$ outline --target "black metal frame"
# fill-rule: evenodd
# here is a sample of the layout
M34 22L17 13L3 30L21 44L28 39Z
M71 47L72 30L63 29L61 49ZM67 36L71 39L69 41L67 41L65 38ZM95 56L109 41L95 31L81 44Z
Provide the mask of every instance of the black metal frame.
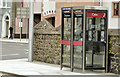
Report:
M86 58L85 61L85 70L91 70L89 69L96 70L106 70L106 56L107 52L106 54L107 47L105 45L105 67L98 68L94 68L86 67ZM107 11L105 10L87 10L86 8L85 13L86 16L85 17L85 20L87 20L87 12L93 12L106 13L106 15L107 15ZM108 19L107 21L107 16L106 16L105 20L106 30L106 34L107 36L107 26L108 22L107 24ZM86 38L85 40L85 59L86 57ZM85 22L85 32L86 30L86 28L87 24L86 26L87 21L86 21ZM107 40L108 40L106 36L106 44L107 44ZM85 34L85 39L86 37L86 33ZM93 55L92 54L92 59L93 59ZM92 61L93 64L93 60Z
M63 40L63 35L64 31L63 33L64 30L63 27L64 29L63 24L64 24L63 21L63 13L62 12L64 11L61 11L61 23L62 21L61 28L61 40ZM61 69L62 71L63 64L62 66L63 60L63 56L62 58L63 52L63 44L61 44L61 62L60 60Z
M73 51L70 52L73 52L73 55L72 58L73 58L73 61L72 61L73 63L73 67L77 69L82 69L82 68L74 67L74 45L73 45ZM78 17L78 18L81 18L82 17L82 36L83 36L83 21L85 20L83 18L84 18L83 13L81 17ZM73 25L75 25L75 16L74 16L74 11L76 11L76 10L73 10L72 14L73 13ZM74 41L74 33L75 32L74 29L75 29L75 26L73 26L73 30L72 31L73 32L73 36L72 37L73 38L73 41L72 42ZM83 46L82 46L82 54L83 54ZM81 9L77 9L77 10L81 10ZM82 41L83 44L83 41ZM83 9L82 10L83 10ZM83 57L82 57L83 58ZM73 70L72 71L73 71Z
M63 52L63 44L61 44L61 62L60 63L61 67L61 71L63 67L70 67L71 69L71 52L70 54L70 66L61 64L63 63L63 56L62 58ZM64 19L63 21L64 17L63 12L65 10L61 11L62 16L61 21L62 21L61 30L61 40L63 40L64 28L63 24L64 26ZM72 10L70 10L71 12L71 18L72 16ZM71 24L71 30L72 28L72 23ZM67 11L66 9L65 11ZM72 22L72 18L71 21ZM71 51L71 49L69 50ZM70 8L71 8L71 7L70 6ZM69 10L68 9L68 11L69 11ZM71 39L71 36L70 37ZM70 48L71 48L71 47L70 46Z

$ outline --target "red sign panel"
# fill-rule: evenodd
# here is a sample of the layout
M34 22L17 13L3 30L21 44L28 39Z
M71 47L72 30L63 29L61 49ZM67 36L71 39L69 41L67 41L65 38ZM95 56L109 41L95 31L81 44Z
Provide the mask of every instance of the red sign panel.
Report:
M69 45L71 44L71 41L63 40L62 41L61 39L60 44ZM73 41L73 45L75 45L82 46L82 44L83 46L82 41Z
M70 45L71 43L70 42L72 41L62 40L61 39L60 44Z
M94 12L87 12L87 17L91 17L102 18L106 18L106 13L102 13Z
M73 45L83 46L82 45L82 41L73 41Z

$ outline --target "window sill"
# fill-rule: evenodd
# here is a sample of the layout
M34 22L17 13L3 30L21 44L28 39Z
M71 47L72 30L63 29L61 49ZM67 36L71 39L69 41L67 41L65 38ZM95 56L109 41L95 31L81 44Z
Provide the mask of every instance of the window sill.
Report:
M0 7L0 8L4 9L8 8L8 9L12 7Z
M112 16L112 18L120 18L120 16Z

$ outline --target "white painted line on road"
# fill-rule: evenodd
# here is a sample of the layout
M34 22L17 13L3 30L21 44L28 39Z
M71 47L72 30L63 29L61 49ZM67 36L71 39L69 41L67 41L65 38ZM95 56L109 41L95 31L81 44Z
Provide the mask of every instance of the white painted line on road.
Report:
M28 41L24 41L12 40L6 40L0 39L0 42L10 42L21 43L27 43L28 45Z
M21 54L9 54L7 55L0 55L1 56L16 56Z
M23 44L18 44L21 45L25 45Z
M28 52L25 52L25 54L28 54Z
M25 54L28 54L28 51L30 50L26 49L24 50L26 51Z

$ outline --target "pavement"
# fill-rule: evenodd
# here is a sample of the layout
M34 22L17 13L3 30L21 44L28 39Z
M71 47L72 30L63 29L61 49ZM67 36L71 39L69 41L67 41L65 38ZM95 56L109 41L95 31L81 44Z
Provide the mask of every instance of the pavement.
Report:
M106 75L104 76L110 75L114 77L115 77L115 74L109 73L98 73L88 72L90 73L86 72L82 73L80 71L70 72L70 69L68 68L62 68L64 69L60 70L60 65L51 64L39 62L36 61L32 62L28 62L28 59L15 59L13 60L1 60L0 63L0 67L1 65L0 70L1 72L5 72L17 75L25 76L30 75Z
M2 38L0 38L0 41L3 42L9 42L22 43L28 43L29 40L27 39L20 39L22 40L18 39L14 38L14 39Z

